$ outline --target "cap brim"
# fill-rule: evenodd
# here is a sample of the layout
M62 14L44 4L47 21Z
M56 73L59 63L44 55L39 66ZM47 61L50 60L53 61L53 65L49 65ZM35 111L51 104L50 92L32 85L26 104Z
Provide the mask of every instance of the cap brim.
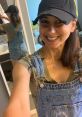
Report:
M48 10L41 13L39 15L33 22L34 26L38 21L38 19L39 19L44 15L51 15L56 17L62 21L66 23L64 24L68 24L73 18L73 16L65 11L57 9L50 9L52 10Z

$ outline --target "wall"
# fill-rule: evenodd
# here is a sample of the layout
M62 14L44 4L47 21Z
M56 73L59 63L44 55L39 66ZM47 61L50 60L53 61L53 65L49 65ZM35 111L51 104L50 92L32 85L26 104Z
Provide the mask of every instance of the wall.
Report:
M0 0L0 3L4 10L8 9L7 8L7 1L5 0Z
M6 0L8 5L8 6L12 4L15 4L15 0Z

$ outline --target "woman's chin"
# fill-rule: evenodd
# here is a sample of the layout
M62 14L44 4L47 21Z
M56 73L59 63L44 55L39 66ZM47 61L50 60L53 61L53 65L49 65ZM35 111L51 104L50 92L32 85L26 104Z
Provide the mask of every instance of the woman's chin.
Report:
M59 43L58 45L56 44L57 45L53 44L51 45L47 44L49 45L45 44L45 46L51 49L57 49L59 47Z

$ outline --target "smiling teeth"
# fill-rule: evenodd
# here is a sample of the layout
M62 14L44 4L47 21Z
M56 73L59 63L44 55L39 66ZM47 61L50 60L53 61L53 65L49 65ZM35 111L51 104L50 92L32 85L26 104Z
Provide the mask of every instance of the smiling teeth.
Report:
M58 37L54 38L48 38L48 40L56 40L57 38Z

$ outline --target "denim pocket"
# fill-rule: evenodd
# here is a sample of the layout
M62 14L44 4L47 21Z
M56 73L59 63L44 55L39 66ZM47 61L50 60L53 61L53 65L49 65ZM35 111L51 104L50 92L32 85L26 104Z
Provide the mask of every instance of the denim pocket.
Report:
M49 115L44 117L82 117L82 102L79 102L81 103L77 103L72 105L64 105L56 106L52 105L50 108L50 111L47 112L50 112L46 115Z

